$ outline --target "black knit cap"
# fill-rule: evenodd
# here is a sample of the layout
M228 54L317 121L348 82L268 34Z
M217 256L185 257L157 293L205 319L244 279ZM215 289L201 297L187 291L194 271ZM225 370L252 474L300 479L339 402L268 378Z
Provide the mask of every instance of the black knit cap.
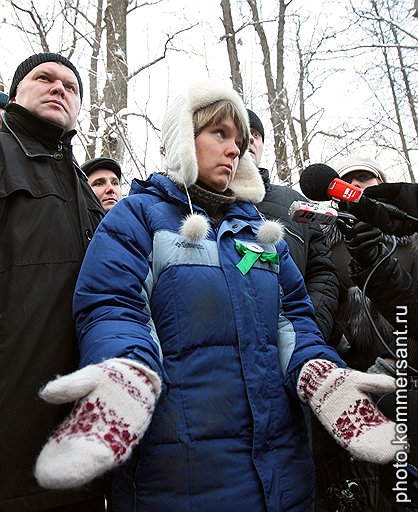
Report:
M88 177L94 171L98 169L105 169L113 171L120 181L122 172L119 163L115 160L111 158L102 157L98 157L87 161L81 165L81 168Z
M51 53L47 52L33 55L28 58L19 65L16 70L10 87L9 98L13 99L16 95L17 86L27 74L37 66L46 62L57 62L61 63L70 69L76 76L79 86L80 98L83 99L83 88L81 78L75 66L65 57L57 53Z
M264 128L262 123L260 119L252 110L248 109L247 110L249 118L249 122L250 128L253 128L259 132L262 138L262 139L264 143Z

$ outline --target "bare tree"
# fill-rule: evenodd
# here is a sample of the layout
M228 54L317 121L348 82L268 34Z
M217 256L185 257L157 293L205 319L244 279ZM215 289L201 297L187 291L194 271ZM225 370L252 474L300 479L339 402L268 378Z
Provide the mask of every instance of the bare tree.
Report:
M309 144L311 139L314 135L309 136L310 132L308 125L314 114L308 117L306 113L306 90L308 77L308 69L323 44L335 35L334 31L329 36L323 35L315 45L313 44L306 50L302 48L300 35L303 25L297 15L296 46L296 51L298 63L298 76L297 87L292 94L298 98L290 104L288 91L285 84L285 68L284 64L285 44L285 32L286 10L291 3L283 0L278 0L278 14L275 18L260 20L259 6L257 0L246 0L250 10L251 21L242 23L235 31L232 19L230 1L222 0L223 20L226 35L222 37L227 40L229 62L234 85L242 83L235 37L237 33L249 26L253 27L257 36L262 56L262 65L267 93L267 98L273 131L276 170L280 180L290 185L292 184L292 167L290 161L293 161L298 172L302 171L305 164L310 159ZM274 46L269 42L264 27L267 23L276 27L276 37ZM293 114L298 106L298 115ZM317 88L312 86L313 92ZM312 96L312 91L307 96Z
M89 159L94 157L96 153L97 134L99 133L100 119L100 104L98 78L99 75L98 70L99 57L100 53L103 28L102 19L103 21L103 0L98 0L95 20L93 23L93 35L92 39L88 41L91 47L90 65L88 74L89 78L90 108L90 115L89 128L87 136L86 159Z
M225 31L225 38L227 43L227 47L231 71L231 78L234 90L235 89L242 97L244 92L239 59L236 44L235 32L234 28L230 2L229 0L221 0L221 6L223 14L222 21Z
M374 92L375 96L383 95L381 83L382 78L388 83L389 87L392 109L384 108L386 115L380 119L379 128L376 132L376 144L384 149L391 149L401 155L411 181L415 183L415 178L411 156L411 149L417 150L418 123L414 97L417 93L413 89L413 83L409 74L412 70L405 59L405 51L414 52L414 48L401 42L400 38L411 37L407 31L399 28L400 24L394 18L395 10L391 2L384 0L370 0L369 8L353 9L356 16L363 21L363 27L370 32L374 42L378 41L378 48L381 53L381 64L378 60L375 67L381 70L379 87L372 82L371 87L377 88ZM398 144L391 142L385 134L389 130L393 135L393 139L398 140ZM410 133L409 125L414 126L414 135ZM409 60L413 63L413 53ZM396 12L401 15L399 8ZM382 99L380 105L385 104Z
M396 25L390 23L390 27L393 39L394 40L398 58L400 70L401 73L405 91L411 113L412 120L415 128L415 133L418 140L418 119L414 96L411 85L409 75L407 71L407 66L404 60L402 48L399 39L398 33L396 29Z
M286 141L286 121L288 117L288 113L287 98L284 83L284 61L283 57L284 49L284 39L285 11L291 0L286 4L284 0L279 0L279 11L277 29L276 58L276 81L274 78L268 41L264 28L259 16L257 0L246 0L251 10L254 28L258 36L263 57L263 63L265 80L267 88L267 94L273 131L275 150L275 156L277 173L280 180L290 184L291 180L291 175L288 163Z
M104 134L103 149L104 153L118 160L123 160L124 145L122 141L126 140L126 118L128 78L127 52L126 39L126 21L128 4L128 0L108 0L105 13L106 39L106 64L107 70L106 82L104 92L104 102L106 107L105 120L107 126Z
M221 40L225 40L225 63L229 59L230 77L234 87L257 112L270 118L265 124L267 140L273 139L264 152L267 167L273 169L283 182L294 185L299 171L312 159L327 162L339 155L364 146L371 147L376 157L383 156L409 177L418 154L416 96L417 71L416 56L418 38L415 31L416 19L411 17L411 5L403 1L373 0L366 2L346 2L351 8L339 23L333 16L332 26L320 11L312 18L311 11L317 12L315 2L299 6L290 0L263 2L255 0L218 0L222 10ZM207 75L218 74L224 63L217 61L211 70L212 61L189 44L187 33L197 25L190 12L170 18L167 30L160 22L159 14L165 14L167 5L174 3L163 0L53 0L44 3L31 0L0 0L1 25L20 30L20 39L30 52L57 51L72 59L82 72L88 72L77 144L84 147L86 159L104 154L123 160L123 165L142 177L146 177L145 164L158 165L158 155L149 156L160 139L158 123L153 118L166 103L166 95L160 104L155 99L156 74L167 82L157 88L169 91L179 60L170 58L188 48L188 64L204 64ZM142 42L141 53L128 48L127 32L130 19L147 20L153 43ZM326 96L322 93L331 78L333 85L342 71L341 82ZM211 37L220 29L197 17L200 28L206 23ZM148 92L139 94L137 105L128 95L139 88ZM349 103L353 109L342 108L343 116L337 110ZM181 0L178 15L185 7L185 0ZM203 51L211 45L201 40ZM155 10L155 17L141 11ZM339 94L345 101L335 102ZM8 75L2 70L3 79Z
M284 0L279 0L279 11L277 32L278 36L276 59L276 80L274 77L268 40L259 13L257 0L247 0L251 13L253 27L259 39L263 58L264 77L267 89L267 94L273 131L275 150L275 158L277 173L281 180L290 184L291 176L287 158L286 133L289 118L289 111L284 83L283 36L285 18L284 15L286 7ZM243 88L235 36L235 32L231 12L230 0L222 0L221 4L223 15L222 21L224 26L232 79L234 88L243 93Z
M241 11L234 11L236 30L232 21L230 0L222 0L223 21L228 48L231 76L240 76L237 41L239 32L253 28L257 36L266 86L266 94L273 131L277 174L282 181L292 184L291 170L301 171L312 158L312 144L317 153L319 144L326 149L326 159L375 144L377 154L389 151L394 159L401 155L411 180L413 180L411 150L417 150L416 79L413 74L417 71L413 55L417 48L417 37L406 21L411 12L402 3L385 0L370 0L369 4L353 4L354 17L348 13L337 29L324 23L320 29L302 9L290 11L287 0L277 0L275 14L269 18L262 18L260 11L262 4L256 0L238 1ZM344 119L335 126L325 127L323 121L329 114L325 105L317 105L315 99L328 79L348 69L360 69L357 79L358 86L364 89L367 84L374 98L357 119ZM291 76L284 66L285 53L296 57L298 67L290 66ZM343 83L342 93L355 88L355 83ZM244 95L251 87L244 78L243 85ZM245 2L251 11L246 20L244 8ZM371 73L364 70L364 62L368 63ZM291 19L295 20L294 29L287 22ZM361 35L361 31L368 31L370 38ZM277 31L272 39L272 24ZM387 98L392 98L390 112ZM395 137L399 140L398 147L393 141ZM373 1L378 8L373 10ZM387 83L382 88L382 79ZM376 83L378 71L381 75Z

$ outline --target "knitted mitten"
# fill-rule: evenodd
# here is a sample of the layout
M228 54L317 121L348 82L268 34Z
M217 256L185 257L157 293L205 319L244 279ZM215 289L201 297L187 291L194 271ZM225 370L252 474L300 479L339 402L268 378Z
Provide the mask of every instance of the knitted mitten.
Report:
M149 425L161 387L160 380L156 373L141 364L125 359L110 359L100 364L88 366L73 373L50 382L40 392L40 396L49 403L60 404L78 400L71 413L50 437L38 457L35 468L35 477L42 487L53 489L63 489L81 486L126 460L134 447L142 437Z
M368 374L346 368L340 368L328 360L315 359L306 363L301 370L297 387L298 395L303 402L307 403L326 429L341 446L346 449L357 459L378 463L387 463L394 459L398 447L391 442L395 439L395 424L383 415L369 397L368 393L382 393L396 390L395 379L386 375Z

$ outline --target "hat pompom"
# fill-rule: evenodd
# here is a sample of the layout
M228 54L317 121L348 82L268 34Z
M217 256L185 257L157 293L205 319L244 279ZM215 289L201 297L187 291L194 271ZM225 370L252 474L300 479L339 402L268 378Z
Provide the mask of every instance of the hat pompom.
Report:
M278 221L267 221L262 224L258 231L257 236L257 241L264 244L277 244L283 239L284 235L284 228L282 224Z
M200 214L189 214L184 219L180 230L180 234L189 242L197 242L202 240L206 238L209 233L210 227L207 218Z

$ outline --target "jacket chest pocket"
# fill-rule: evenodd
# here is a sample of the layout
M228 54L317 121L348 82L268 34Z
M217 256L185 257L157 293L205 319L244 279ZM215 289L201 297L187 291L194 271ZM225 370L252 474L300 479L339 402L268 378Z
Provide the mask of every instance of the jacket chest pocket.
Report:
M55 193L46 193L41 196L35 196L27 190L20 189L0 198L0 271L4 271L16 266L27 265L35 265L49 263L61 263L65 261L77 261L81 259L80 243L78 235L70 216L67 201Z

